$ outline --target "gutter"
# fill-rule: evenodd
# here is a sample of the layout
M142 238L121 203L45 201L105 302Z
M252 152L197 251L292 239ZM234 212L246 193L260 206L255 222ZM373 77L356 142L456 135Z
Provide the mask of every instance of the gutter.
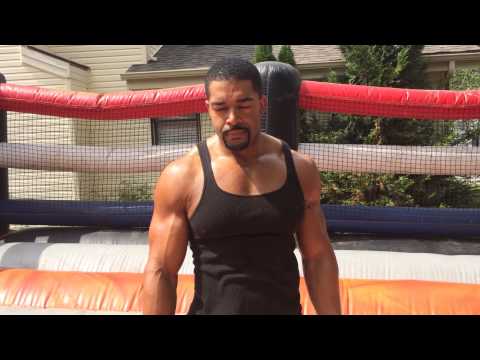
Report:
M167 78L184 77L192 77L201 76L206 74L209 68L207 67L203 67L201 68L182 69L174 70L170 70L148 71L128 72L120 75L122 80L147 79L163 79Z

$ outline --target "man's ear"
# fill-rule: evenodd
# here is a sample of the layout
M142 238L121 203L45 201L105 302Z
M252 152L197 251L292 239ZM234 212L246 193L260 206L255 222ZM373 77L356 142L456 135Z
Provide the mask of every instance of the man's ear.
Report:
M207 100L205 100L205 104L207 111L209 108L209 101Z
M265 95L262 95L260 98L260 109L262 113L266 110L267 104L267 99Z

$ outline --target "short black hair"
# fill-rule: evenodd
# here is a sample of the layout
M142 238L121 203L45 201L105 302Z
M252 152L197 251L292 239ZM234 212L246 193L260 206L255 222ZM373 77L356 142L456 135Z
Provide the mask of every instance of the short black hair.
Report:
M261 97L262 93L262 83L260 74L255 65L248 61L238 58L233 58L229 57L227 58L223 58L212 65L207 73L205 80L205 92L208 99L209 95L209 86L211 81L232 80L251 80L254 89Z

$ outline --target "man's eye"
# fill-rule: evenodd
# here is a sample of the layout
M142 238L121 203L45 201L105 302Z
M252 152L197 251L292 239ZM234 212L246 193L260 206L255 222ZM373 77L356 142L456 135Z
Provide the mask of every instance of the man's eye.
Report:
M248 109L251 107L249 106L241 106L238 108L243 109Z
M215 108L215 111L221 111L219 112L223 111L226 111L226 108L222 107L220 108Z

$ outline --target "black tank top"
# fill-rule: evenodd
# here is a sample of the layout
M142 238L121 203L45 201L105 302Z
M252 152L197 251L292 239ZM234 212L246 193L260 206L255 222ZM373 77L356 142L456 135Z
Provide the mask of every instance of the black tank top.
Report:
M293 234L303 213L304 205L304 198L294 166L289 146L283 141L282 148L286 162L287 180L279 190L259 195L245 196L228 193L219 188L214 179L208 148L205 141L198 145L204 176L204 186L200 201L189 222L190 228L190 245L193 255L195 282L195 295L188 314L301 314L298 264L294 254L295 242Z

